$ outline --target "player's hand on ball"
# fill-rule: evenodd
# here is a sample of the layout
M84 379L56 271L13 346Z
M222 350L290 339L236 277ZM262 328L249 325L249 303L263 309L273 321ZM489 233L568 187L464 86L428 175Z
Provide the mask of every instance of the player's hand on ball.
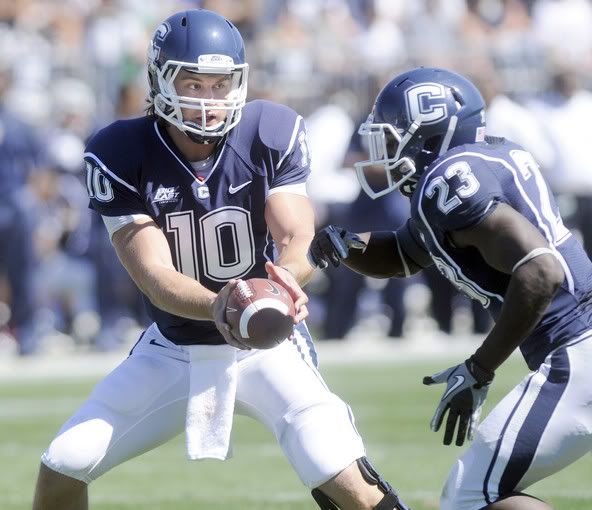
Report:
M244 280L239 280L236 286L231 291L226 303L226 322L229 326L232 336L241 344L257 349L270 349L276 347L292 336L294 329L295 306L292 298L284 286L268 278L255 278Z
M366 245L357 234L348 231L340 227L330 225L317 232L313 239L309 248L308 257L313 266L325 269L330 262L334 267L339 266L340 261L348 257L350 249L355 249L364 250Z
M265 267L269 278L283 286L288 292L293 299L296 312L294 319L294 324L296 324L304 319L308 316L308 308L307 310L308 297L291 273L286 269L280 266L277 266L270 262L267 262Z
M239 280L235 280L233 279L228 282L219 292L212 306L214 321L217 328L223 336L226 342L230 345L243 350L249 350L250 347L240 342L240 340L233 335L231 328L226 319L226 310L228 298L238 283Z
M459 447L463 445L466 438L472 440L474 432L478 424L483 404L486 398L490 383L493 379L493 373L485 370L478 366L471 357L464 362L431 376L424 377L423 384L428 385L446 383L446 387L430 424L431 429L435 432L439 430L447 411L448 412L443 441L444 445L450 445L458 423L457 435L455 444Z

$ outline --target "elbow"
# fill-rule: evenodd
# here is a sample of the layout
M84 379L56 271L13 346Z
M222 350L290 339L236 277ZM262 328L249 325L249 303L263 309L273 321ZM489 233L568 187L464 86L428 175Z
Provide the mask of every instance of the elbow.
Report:
M552 264L552 268L549 269L548 274L548 278L551 285L553 289L553 295L560 288L564 281L565 277L565 273L563 267L557 259L553 256Z
M149 286L142 287L138 285L138 288L142 294L146 297L151 304L160 309L163 309L159 293L153 291L155 290Z
M551 255L539 256L529 261L515 271L513 277L518 285L528 291L531 300L535 300L542 303L549 303L564 282L565 274L563 268L558 259Z
M138 289L151 304L160 309L164 310L164 296L162 291L157 284L157 280L154 276L149 280L144 278L135 276L130 273L131 276ZM151 274L147 270L144 274Z
M164 306L164 302L162 302L161 298L160 300L158 295L149 293L143 292L144 294L153 306L161 310L166 310Z
M564 270L558 259L554 256L549 256L545 257L541 257L541 271L543 274L544 281L546 281L553 295L560 288L564 281L565 275Z
M541 257L538 257L532 261L534 272L534 274L529 275L529 278L536 278L536 281L539 281L544 294L546 294L551 297L555 295L555 294L564 282L565 274L562 265L556 257L552 256L545 256Z

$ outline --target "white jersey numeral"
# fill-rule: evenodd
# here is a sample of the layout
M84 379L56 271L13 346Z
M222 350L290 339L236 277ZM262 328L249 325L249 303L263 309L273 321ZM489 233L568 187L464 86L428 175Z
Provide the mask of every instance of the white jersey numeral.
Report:
M565 226L559 213L555 214L551 205L550 192L546 183L534 158L529 152L521 150L512 150L510 155L520 173L525 181L534 176L535 183L539 191L540 209L540 213L545 220L549 227L551 238L548 240L554 245L560 244L560 242L570 235L570 232Z
M196 255L195 224L193 211L183 211L185 212L172 213L166 214L166 231L174 234L175 250L178 271L193 279L198 280L198 267Z
M92 165L89 161L85 161L86 171L86 181L87 191L90 198L94 198L101 202L109 202L114 199L114 193L110 182L97 166Z
M447 214L462 203L461 198L467 198L473 195L478 191L480 184L474 175L468 163L464 161L460 161L452 164L445 169L444 176L439 176L433 179L428 185L425 192L427 197L431 198L438 192L437 207L445 214ZM448 182L446 182L454 176L458 176L462 185L455 190L453 196L449 197L450 188Z
M237 207L223 207L207 214L199 219L199 230L196 236L196 225L193 211L185 211L166 214L166 230L174 236L177 269L184 274L199 281L198 257L201 257L203 275L212 280L223 282L233 278L238 278L245 275L255 265L255 250L250 211ZM197 238L199 238L199 251L198 249Z

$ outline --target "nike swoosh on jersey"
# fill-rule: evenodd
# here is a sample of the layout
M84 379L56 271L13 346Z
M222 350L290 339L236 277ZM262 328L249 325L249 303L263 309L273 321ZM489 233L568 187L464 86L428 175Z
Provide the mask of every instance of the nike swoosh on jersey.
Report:
M451 393L461 385L465 382L465 377L461 375L457 375L453 377L457 378L456 379L455 383L451 386L450 386L442 397L442 401L443 400Z
M230 194L234 194L245 187L249 185L252 181L253 180L250 180L237 186L236 187L231 184L230 185L228 189L228 190Z

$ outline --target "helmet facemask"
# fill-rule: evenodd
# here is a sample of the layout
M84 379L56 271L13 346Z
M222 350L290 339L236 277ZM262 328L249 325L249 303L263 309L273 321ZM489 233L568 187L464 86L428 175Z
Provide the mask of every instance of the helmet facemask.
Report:
M420 114L416 116L407 131L399 130L389 123L374 123L372 113L366 122L362 124L358 132L368 143L369 160L359 162L354 164L359 182L366 193L373 199L383 196L397 189L406 196L411 196L420 177L431 162L446 152L457 125L457 116L451 115L444 136L435 135L426 139L416 133L424 122L424 115ZM386 186L379 190L374 189L368 178L368 167L377 165L382 166L386 174Z
M160 68L153 62L150 69L151 79L155 81L156 94L153 100L155 113L185 133L196 143L210 143L218 141L237 125L240 120L247 96L248 64L235 64L230 57L222 55L201 55L197 63L169 60ZM174 82L182 70L198 74L229 76L230 85L228 93L222 98L191 97L178 94ZM207 112L226 111L226 116L224 120L214 126L207 126ZM201 115L200 121L184 120L182 109L200 111Z
M421 117L411 124L408 131L401 134L393 125L386 123L375 123L372 113L360 127L358 133L368 144L369 159L354 164L358 179L364 191L373 199L378 198L398 189L405 195L411 194L418 179L416 166L413 160L407 156L401 155L411 140L415 132L421 124ZM378 184L374 175L377 167L382 167L384 174L382 182Z

